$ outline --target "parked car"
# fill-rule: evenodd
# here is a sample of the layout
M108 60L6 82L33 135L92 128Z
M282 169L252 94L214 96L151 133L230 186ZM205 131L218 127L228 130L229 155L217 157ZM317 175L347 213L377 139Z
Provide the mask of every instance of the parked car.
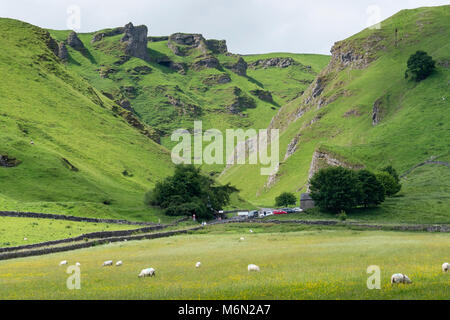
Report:
M281 210L287 212L287 214L295 213L294 209L290 208L286 208Z
M258 211L251 211L248 215L249 218L258 218L259 216L259 215Z
M303 209L297 207L292 209L295 211L293 212L298 213L302 213L303 211Z
M268 216L273 215L273 212L270 210L266 210L264 211L260 211L259 213L259 217L262 218Z
M277 210L272 214L277 215L289 214L285 211L281 210Z

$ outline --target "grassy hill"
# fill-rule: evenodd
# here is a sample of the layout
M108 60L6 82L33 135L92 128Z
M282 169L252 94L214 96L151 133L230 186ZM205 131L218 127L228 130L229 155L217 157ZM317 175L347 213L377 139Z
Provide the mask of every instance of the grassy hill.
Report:
M450 5L402 11L381 23L381 29L367 29L343 41L336 43L332 50L332 60L306 91L304 95L283 106L271 124L271 128L279 128L282 132L280 140L280 159L284 159L277 175L271 179L274 183L267 185L268 178L259 175L259 166L232 167L223 174L222 181L232 183L242 190L241 195L255 203L263 205L273 205L275 197L283 191L305 192L313 157L333 159L345 166L366 168L376 170L391 164L401 173L405 173L414 166L428 160L448 162L450 147L449 78L450 46L448 42L450 35ZM450 173L448 165L428 164L403 176L404 188L399 198L390 199L372 218L380 217L404 221L449 222L450 198L448 194ZM406 63L410 55L423 49L437 61L437 71L425 81L417 83L405 78ZM289 146L296 151L285 158ZM245 181L239 178L245 173Z
M0 87L0 210L16 210L60 213L87 216L132 218L142 220L158 220L159 214L143 207L143 195L155 182L171 173L172 168L169 152L145 135L145 127L135 128L124 119L123 114L114 108L115 104L87 82L65 66L54 53L55 44L46 30L21 22L8 19L0 19L0 31L4 36L0 58L0 74L4 75Z

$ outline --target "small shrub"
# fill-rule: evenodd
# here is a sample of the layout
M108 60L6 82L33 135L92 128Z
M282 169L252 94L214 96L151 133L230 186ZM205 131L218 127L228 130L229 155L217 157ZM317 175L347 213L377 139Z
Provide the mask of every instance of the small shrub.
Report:
M432 74L435 69L435 61L426 52L422 51L417 51L415 54L411 55L407 63L408 68L405 74L405 78L408 78L411 73L412 77L415 81L419 82L425 79Z

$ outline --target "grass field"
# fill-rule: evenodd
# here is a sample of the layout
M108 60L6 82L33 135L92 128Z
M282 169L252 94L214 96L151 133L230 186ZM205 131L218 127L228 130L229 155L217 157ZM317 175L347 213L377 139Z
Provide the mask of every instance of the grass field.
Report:
M149 241L120 243L72 252L0 262L0 299L238 299L444 299L450 299L450 275L441 272L442 263L449 260L449 234L437 234L366 231L362 232L342 229L318 228L285 225L281 226L232 225L209 227L201 233ZM81 290L70 291L66 287L66 267L58 267L59 261L67 259L72 264L81 263ZM381 290L368 290L366 286L368 275L366 271L369 265L378 265L381 269ZM389 282L390 276L398 272L406 273L413 281L412 285L391 286ZM137 279L140 270L151 266L157 270L156 278ZM102 262L111 259L125 261L122 268L101 268ZM253 263L261 267L261 273L248 273L247 265ZM203 262L200 269L194 268L197 261ZM245 241L239 241L240 237L245 237ZM248 233L251 227L255 233Z
M140 226L112 224L98 223L74 222L70 221L54 220L27 218L0 217L0 247L5 247L25 245L79 236L88 233L104 231L127 230L136 229Z

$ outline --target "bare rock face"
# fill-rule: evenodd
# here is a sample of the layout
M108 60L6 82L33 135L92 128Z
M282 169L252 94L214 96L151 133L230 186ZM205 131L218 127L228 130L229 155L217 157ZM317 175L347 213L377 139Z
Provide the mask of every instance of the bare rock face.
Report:
M282 68L286 68L293 65L296 65L297 63L295 60L289 57L285 58L277 57L273 58L265 59L258 60L250 64L249 63L249 67L254 69L263 68L265 69L271 67Z
M74 49L81 52L86 50L83 43L82 42L78 37L76 32L72 32L68 35L67 40L67 45L68 45Z
M211 69L220 67L220 63L219 63L218 59L211 55L207 55L202 57L200 57L197 61L196 60L192 66L194 70L200 70L206 68L211 68Z
M58 44L58 52L57 56L63 61L67 61L69 57L68 51L66 45L62 42Z
M206 40L206 44L207 48L213 52L215 54L224 54L228 52L226 41L227 40L219 40L209 39L211 40Z
M17 166L22 162L16 159L17 158L10 157L7 155L1 155L0 153L0 167L15 167Z
M231 64L225 65L225 68L229 69L235 73L240 76L247 76L247 71L248 65L245 60L241 57L240 56L238 60L235 64Z
M292 139L288 146L285 156L284 161L285 161L294 154L297 150L301 135L299 134Z
M147 36L148 30L145 25L134 27L131 22L124 27L124 35L120 41L126 45L125 50L125 54L148 61L149 57L147 49L147 45L148 41Z
M169 36L168 42L168 46L172 51L176 55L181 56L185 56L189 55L189 51L196 48L201 49L205 55L207 52L206 41L201 34L194 34L176 33Z
M381 98L376 100L373 106L372 117L372 122L373 126L374 126L378 125L381 120L381 110L382 100Z
M254 99L244 94L240 88L234 86L233 91L234 97L233 101L227 108L230 114L238 114L247 109L257 108L256 107L256 103Z

